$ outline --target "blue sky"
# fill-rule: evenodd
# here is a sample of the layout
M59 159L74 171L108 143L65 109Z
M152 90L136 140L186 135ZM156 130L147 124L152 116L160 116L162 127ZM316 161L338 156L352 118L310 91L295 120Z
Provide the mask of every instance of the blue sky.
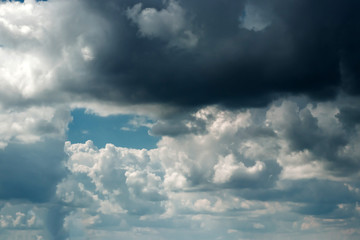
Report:
M134 122L138 119L143 119L151 124L151 121L146 119L146 118L134 115L120 115L104 117L93 115L95 114L85 113L85 109L76 109L71 112L73 119L69 124L69 129L67 135L67 140L73 143L84 143L88 140L92 140L97 147L102 148L108 143L128 148L143 149L141 148L151 149L156 148L156 144L159 139L159 137L149 135L149 127L143 126L135 126L130 122Z
M195 0L155 0L149 1L115 0L0 1L0 239L24 240L116 240L120 239L141 240L197 239L202 240L288 240L329 239L358 240L360 235L360 66L359 1L267 0Z

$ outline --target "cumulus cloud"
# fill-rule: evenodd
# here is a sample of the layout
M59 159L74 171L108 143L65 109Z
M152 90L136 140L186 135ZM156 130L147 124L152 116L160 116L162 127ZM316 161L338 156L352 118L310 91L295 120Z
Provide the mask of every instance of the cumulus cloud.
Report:
M57 194L67 203L71 203L75 205L88 205L93 204L92 209L103 214L126 213L126 212L143 214L142 211L158 211L161 210L160 205L156 210L155 207L159 201L166 199L166 194L162 190L162 182L156 171L151 169L151 164L149 156L145 149L141 150L119 148L109 144L103 149L97 149L90 140L84 144L76 144L66 143L65 150L70 156L68 163L68 169L75 175L58 185ZM146 204L150 205L145 209ZM150 206L154 209L150 210Z
M192 114L193 121L207 119L204 131L185 132L179 135L161 137L157 148L150 150L137 150L118 147L108 144L105 148L99 149L90 141L83 144L66 143L66 151L69 156L68 167L70 173L57 187L57 197L66 205L76 209L69 215L65 217L65 222L76 222L78 227L67 225L70 233L80 229L82 236L99 233L94 229L105 227L104 223L112 219L114 228L123 230L133 237L139 227L153 228L155 236L167 235L155 226L163 223L169 231L177 231L178 227L199 228L223 236L230 234L238 237L245 232L259 231L265 233L281 230L285 223L295 232L308 231L315 233L319 230L328 227L328 222L340 218L350 226L357 223L358 213L349 211L357 208L356 202L360 200L358 181L359 168L353 169L346 168L334 169L332 163L342 160L337 155L329 159L324 155L318 156L316 148L310 148L315 144L296 146L292 142L306 134L316 133L314 129L327 129L335 123L338 128L319 135L321 142L332 138L328 135L341 133L345 130L338 116L340 103L309 104L303 105L299 99L290 99L276 103L264 109L253 108L246 111L231 111L214 106L201 109ZM351 135L346 139L344 134L344 142L335 148L341 149L353 141ZM334 231L340 227L333 224L328 231ZM292 126L296 126L302 131L293 133ZM282 219L271 223L269 219L276 217ZM313 125L306 123L311 115ZM228 227L238 230L228 232ZM336 150L328 154L337 154ZM335 188L338 195L333 194ZM302 128L305 123L308 127Z
M71 119L68 108L60 107L56 109L52 107L31 107L29 108L14 110L0 110L0 119L1 123L0 130L1 135L0 140L0 145L3 149L10 143L34 143L43 141L48 138L53 139L64 139L67 127L67 126Z
M348 107L341 101L315 104L304 99L288 99L276 103L266 108L254 108L246 110L228 110L218 106L205 107L191 114L187 126L192 126L191 122L205 121L202 131L194 129L171 136L163 136L156 149L148 150L128 149L108 144L103 148L97 148L91 141L76 144L66 143L65 148L68 158L66 165L69 172L61 181L57 180L55 206L43 208L42 214L25 213L19 210L2 219L3 228L14 224L28 228L37 223L45 230L35 232L39 236L51 236L55 239L72 239L89 237L115 239L119 237L142 238L148 233L154 238L165 237L169 234L179 235L179 229L191 229L189 236L209 237L204 233L209 232L215 236L228 238L253 237L260 239L274 231L289 229L293 232L307 232L317 236L323 236L323 231L336 233L336 237L355 236L359 214L357 203L360 199L358 180L359 168L351 169L346 167L334 169L332 164L341 161L340 151L331 151L336 156L318 155L316 144L297 144L311 140L304 137L307 133L318 141L327 141L334 134L342 134L344 140L335 149L348 149L358 134L357 130L351 135L344 135L350 128L339 118L340 109ZM346 223L349 229L340 235L338 230L344 228L336 223L338 219ZM41 225L42 220L55 218L46 225ZM289 235L283 234L279 239L286 239ZM356 130L358 124L350 125ZM300 131L295 131L292 126L296 126Z
M193 47L197 44L198 38L191 30L186 27L190 25L187 21L184 10L181 7L177 1L170 0L166 9L158 11L154 8L146 8L142 10L142 5L140 2L127 10L127 17L137 24L141 35L145 36L150 38L157 37L161 39L169 41L169 45L172 46L183 47L181 48Z
M360 171L359 156L360 127L359 100L359 29L358 2L296 0L292 1L247 1L179 0L135 2L131 0L80 1L1 1L0 9L0 237L6 239L123 239L252 239L279 239L305 239L356 239L359 233ZM121 113L135 113L141 116L128 123L135 127L149 127L149 133L161 137L155 149L127 149L110 143L100 149L90 140L84 143L65 142L71 109L80 108L103 117Z
M267 123L272 125L278 135L284 138L283 145L284 150L290 152L296 153L299 159L309 159L313 166L324 163L327 167L335 172L341 172L345 175L351 174L353 169L356 175L358 171L357 161L348 155L346 149L351 148L352 143L358 134L358 130L354 126L352 134L347 134L347 129L338 117L339 109L343 107L332 104L320 103L317 106L309 105L301 109L293 102L284 102L279 106L273 106L267 113ZM287 160L293 161L297 158L293 154L293 158ZM351 151L353 155L357 152ZM306 167L302 163L302 167Z
M69 83L76 84L80 79L79 70L84 69L88 61L95 59L95 42L99 42L100 36L106 28L104 22L94 14L87 14L85 10L77 11L83 5L79 2L61 1L42 2L32 1L25 1L24 3L16 2L2 2L0 6L0 27L1 31L0 44L0 59L2 59L0 67L1 80L1 103L3 107L18 105L44 104L53 102L66 102L66 91L60 91ZM57 21L49 21L53 16L57 16ZM75 16L79 19L77 23L72 22Z

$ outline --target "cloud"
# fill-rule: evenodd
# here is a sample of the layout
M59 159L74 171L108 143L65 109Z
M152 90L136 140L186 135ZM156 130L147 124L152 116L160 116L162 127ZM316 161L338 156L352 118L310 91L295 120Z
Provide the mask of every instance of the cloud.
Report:
M177 1L170 0L166 9L158 11L154 8L147 8L142 10L142 4L140 3L135 5L127 10L127 17L137 24L141 35L149 38L156 37L168 41L170 46L175 46L183 48L193 47L197 45L198 38L190 29L186 29L186 25L190 25L186 22L185 13Z
M347 57L350 46L345 39L358 39L358 33L347 29L352 26L344 24L349 21L353 24L359 21L353 13L357 3L344 4L334 0L327 4L325 9L320 3L297 1L290 3L275 1L268 3L257 1L250 4L244 1L232 1L225 5L207 1L206 6L201 2L185 1L155 1L140 5L126 2L107 1L101 6L96 5L95 13L108 23L109 32L107 42L103 49L103 53L93 60L92 77L102 76L102 85L96 85L97 91L90 91L92 96L102 100L134 104L153 103L195 107L215 103L236 106L264 106L275 98L290 94L304 94L316 99L332 99L341 91L348 91L349 84L357 88L348 75L354 76L356 69L349 66L354 62ZM179 40L186 31L191 31L198 39L196 46L189 49L168 49L169 44L180 46ZM239 17L243 13L247 13L241 23L243 27L239 29ZM346 33L343 38L338 39L341 31ZM307 21L300 21L305 15L309 16ZM253 28L262 31L248 31ZM88 3L92 8L95 3ZM109 10L109 6L113 6L113 10ZM110 94L101 95L105 91Z
M52 107L39 107L33 107L22 109L5 110L0 110L0 118L2 123L0 127L0 131L1 135L0 140L0 145L4 148L10 143L34 143L43 141L48 138L53 139L61 139L65 137L67 126L71 119L68 109L60 106L56 109Z
M316 99L329 99L344 91L353 94L357 93L355 58L350 39L356 40L359 36L356 31L351 31L359 20L354 12L357 2L343 3L333 0L323 8L321 4L310 1L287 3L281 1L263 2L230 1L227 5L214 2L208 3L188 1L155 1L135 4L130 1L107 0L100 4L93 1L81 1L75 2L54 0L45 2L5 2L1 4L0 25L2 32L0 42L2 46L0 50L2 83L2 104L27 104L45 102L71 102L72 106L87 103L89 109L99 101L118 107L130 104L171 106L196 108L209 104L223 104L229 106L264 106L274 99L291 94L304 94ZM300 21L304 15L309 16L307 21ZM57 15L57 21L46 21ZM239 17L243 14L243 18L239 29ZM255 28L260 31L248 31Z
M177 231L178 227L210 231L221 236L232 234L239 236L256 236L260 239L266 234L288 228L295 232L309 231L315 234L328 226L328 221L336 221L340 219L351 226L359 220L356 202L360 200L358 180L359 168L351 169L346 167L334 168L342 160L337 151L330 152L331 159L318 153L316 143L308 144L299 144L310 140L325 141L333 134L344 134L346 126L342 124L338 114L344 103L340 101L313 105L305 99L288 99L276 103L264 109L254 108L244 111L232 111L216 106L206 107L193 113L190 122L204 120L205 128L200 132L195 129L172 136L163 136L154 150L139 150L123 148L109 144L104 148L99 149L89 141L83 144L66 143L66 151L69 155L68 168L70 173L57 187L57 197L66 205L75 210L65 217L65 222L76 222L75 226L66 225L69 232L83 237L89 234L99 234L98 229L104 228L112 220L114 229L121 229L132 237L139 228L149 228L157 236L166 236L166 231ZM342 135L344 139L335 149L342 149L353 141L351 135ZM328 231L335 231L342 226L332 225ZM165 232L158 228L159 224L166 228ZM228 233L228 228L239 231ZM293 130L292 126L297 126L299 132ZM318 139L310 134L316 134ZM309 134L313 137L305 138ZM272 220L275 216L277 221Z
M58 186L57 193L62 200L67 203L71 203L76 206L80 205L90 206L92 203L92 208L98 212L104 214L123 214L128 212L132 214L144 214L143 211L161 211L160 205L156 208L157 202L166 199L166 195L162 190L162 184L160 176L157 175L156 171L151 169L151 163L148 154L145 149L141 150L118 148L110 144L106 145L105 149L97 149L90 140L84 144L76 144L66 143L66 152L71 155L68 164L68 168L74 174L69 176L69 179L64 181Z
M296 0L292 1L226 1L157 0L142 2L109 0L101 1L49 1L1 2L0 8L0 237L6 239L83 239L89 237L96 239L270 239L276 234L276 239L356 239L359 232L359 143L360 139L358 43L359 39L358 2ZM135 128L145 127L160 139L155 149L131 149L111 144L99 149L91 140L84 143L65 142L67 127L71 119L70 110L80 108L103 117L121 113L135 113L141 116L128 123Z
M188 1L155 1L135 4L129 1L106 0L101 5L91 1L70 2L53 0L46 2L5 2L1 4L0 25L2 33L0 40L0 49L2 85L1 103L5 106L46 102L70 102L74 106L81 103L88 103L88 108L98 101L111 103L114 107L124 104L155 104L195 108L216 103L234 106L263 106L280 96L291 94L304 94L316 99L327 99L335 97L341 90L356 95L356 71L351 40L359 37L353 26L359 21L354 12L357 3L353 2L345 4L335 0L328 3L324 9L321 4L310 1L289 3L278 1L267 3L258 0L250 4L244 1L232 1L225 5L212 2L205 5ZM241 23L243 27L239 29L239 15L245 14ZM300 21L305 14L310 22ZM46 21L57 15L57 21ZM215 23L212 16L218 16ZM248 31L256 28L262 31Z
M255 31L261 31L265 29L267 27L271 25L271 21L267 19L266 18L263 14L261 10L255 6L251 5L252 4L247 4L245 7L244 12L242 16L240 16L240 27L248 30Z
M40 209L28 213L15 204L12 214L3 214L3 226L9 227L15 224L29 230L36 224L42 230L35 233L39 236L50 236L54 239L79 239L87 237L115 239L119 237L142 238L148 233L154 238L166 238L170 233L180 237L179 229L189 229L188 236L209 237L206 233L221 237L253 237L260 239L269 234L287 229L300 234L304 231L323 237L323 231L337 233L344 226L335 224L338 218L356 232L359 215L357 203L360 199L358 177L359 168L335 168L342 160L343 151L333 151L328 154L336 154L330 158L318 153L316 143L303 144L314 139L325 142L334 134L341 134L343 140L340 145L335 145L336 149L347 149L358 140L357 124L343 124L339 109L348 108L342 100L314 105L306 99L291 98L274 103L266 108L253 108L245 110L229 110L219 106L208 106L193 113L188 117L186 126L193 126L192 122L203 121L202 132L194 128L180 134L162 137L157 148L150 150L127 149L108 144L103 148L97 148L91 141L76 144L66 143L65 148L68 158L66 163L68 174L53 180L48 180L32 189L47 189L51 192L56 190L56 194L17 196L15 191L9 198L27 199L33 202L27 208ZM46 199L47 195L56 198L45 201L41 209L36 202ZM25 172L22 176L36 177ZM288 235L281 235L279 239L286 239ZM345 135L350 130L354 135ZM10 151L12 143L5 150ZM45 166L46 169L60 169ZM358 158L349 154L349 158ZM26 184L25 189L32 188ZM299 131L293 130L296 125Z
M354 126L352 134L348 134L346 127L344 128L339 116L339 106L324 103L320 103L315 106L309 105L300 110L296 103L292 102L283 102L279 107L273 106L267 113L267 122L271 124L277 134L284 138L284 151L297 152L300 159L305 155L309 159L324 161L327 167L335 172L341 173L345 175L351 174L353 169L356 175L358 170L357 161L353 158L349 156L350 152L356 154L356 151L346 151L351 147L352 143L358 134L358 130Z
M0 27L1 33L0 42L2 46L0 50L0 60L1 58L0 73L2 77L1 87L2 91L1 103L3 107L26 105L25 106L60 103L67 102L68 96L64 88L70 82L76 85L76 80L84 83L83 79L75 76L80 69L85 69L87 63L94 58L96 53L94 48L95 42L99 43L100 33L105 29L99 30L98 26L104 24L99 17L97 20L95 15L88 15L85 10L77 11L83 4L57 0L48 2L25 1L24 3L16 2L3 2L0 6ZM48 20L55 16L59 19L55 22ZM79 19L77 24L72 23L75 16Z
M63 161L66 157L63 151L63 142L58 140L46 140L46 142L35 143L31 144L24 144L20 143L7 145L6 149L0 151L1 178L0 176L1 182L0 198L3 200L11 200L16 199L35 202L46 202L51 198L55 191L56 184L61 178L65 176L65 169L63 165Z

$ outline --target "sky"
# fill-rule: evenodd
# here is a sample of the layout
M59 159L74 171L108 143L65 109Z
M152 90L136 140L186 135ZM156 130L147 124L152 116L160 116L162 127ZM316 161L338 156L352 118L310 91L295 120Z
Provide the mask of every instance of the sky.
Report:
M360 2L356 0L227 0L85 0L11 1L1 0L0 5L0 239L25 240L180 240L184 239L229 240L306 240L310 239L357 240L360 236L360 17Z

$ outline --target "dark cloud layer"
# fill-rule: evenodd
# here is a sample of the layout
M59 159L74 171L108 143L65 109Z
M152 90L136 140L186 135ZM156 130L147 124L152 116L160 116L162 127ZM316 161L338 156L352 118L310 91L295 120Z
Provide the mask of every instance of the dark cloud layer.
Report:
M138 2L130 1L108 1L100 3L88 1L89 10L97 12L110 26L104 33L106 45L101 46L101 51L95 51L96 59L88 65L92 69L91 80L85 91L101 99L134 103L167 103L186 106L195 106L216 103L239 106L252 106L263 105L278 96L292 94L305 94L317 99L328 99L334 97L341 90L354 94L359 92L358 80L359 72L358 62L359 58L357 43L360 37L358 27L360 20L356 12L360 7L358 1L302 1L298 0L286 1L252 1L251 5L263 15L264 21L268 21L268 26L258 31L241 28L239 19L248 13L244 12L250 3L246 1L229 1L225 2L211 1L181 1L175 2L182 10L184 15L179 15L185 23L179 33L168 35L161 31L169 31L170 26L153 30L140 19L132 21L126 13ZM155 1L145 1L139 11L152 7L158 13L166 8L171 16L170 4L174 2ZM181 33L188 30L199 39L192 47L179 47L176 41L182 38ZM71 91L84 92L84 87L75 86ZM160 17L158 23L165 24Z

